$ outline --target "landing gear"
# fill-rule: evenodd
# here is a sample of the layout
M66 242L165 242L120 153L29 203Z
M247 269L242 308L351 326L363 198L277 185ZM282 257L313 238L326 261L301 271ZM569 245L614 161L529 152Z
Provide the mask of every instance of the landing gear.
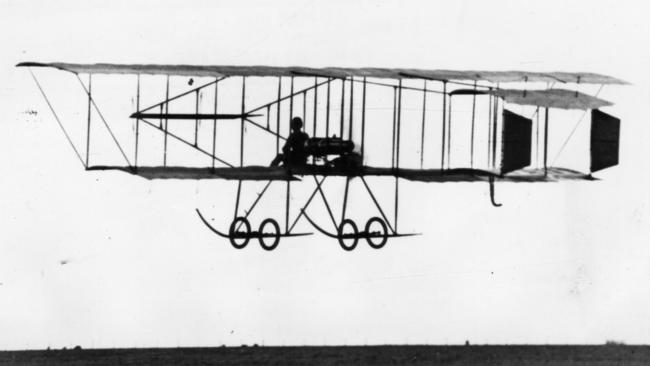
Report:
M251 227L250 223L246 217L238 217L234 219L229 228L228 233L221 232L211 225L204 217L197 208L196 212L203 223L214 233L229 240L233 247L237 249L244 249L249 242L251 238L257 238L263 249L270 251L274 250L278 245L281 237L293 237L311 235L311 233L282 233L276 220L271 218L267 218L261 223L258 231L251 231ZM273 240L268 242L266 240Z
M365 228L366 239L368 243L372 248L377 249L381 249L386 243L388 239L388 231L386 223L382 219L378 217L373 217L367 221ZM373 238L380 238L380 240L377 244L373 240ZM379 227L379 232L374 228L378 225ZM372 225L376 223L377 225Z
M239 249L243 249L248 243L250 239L251 229L250 224L245 217L238 217L233 220L230 226L228 235L230 242L234 248ZM241 226L245 227L245 231L240 231ZM237 239L242 239L243 241L237 243Z
M280 239L281 234L279 225L275 219L269 218L263 220L259 228L259 235L258 239L263 249L270 251L274 249L278 246ZM265 228L270 225L273 229L272 233L266 233ZM273 240L271 244L267 244L264 239L269 237Z
M346 251L350 251L354 250L357 245L359 237L358 229L356 225L352 220L348 219L344 219L339 226L337 232L337 238L341 247ZM345 239L352 239L351 245L346 243ZM350 227L351 232L346 232L346 227Z

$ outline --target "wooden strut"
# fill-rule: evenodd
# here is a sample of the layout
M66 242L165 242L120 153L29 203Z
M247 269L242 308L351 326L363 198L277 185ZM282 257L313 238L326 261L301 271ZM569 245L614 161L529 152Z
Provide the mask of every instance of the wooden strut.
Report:
M539 132L540 128L539 123L540 122L539 117L539 105L536 110L536 120L535 124L536 126L536 132L535 153L535 160L536 168L539 168L539 141Z
M92 91L92 74L88 73L88 95L87 118L87 127L86 150L86 158L85 167L87 170L90 166L89 162L90 140L91 116Z
M476 101L476 97L477 83L475 80L474 87L474 92L472 100L472 113L471 122L470 155L470 168L472 168L473 170L474 164L473 165L474 160L474 145L475 127L475 123Z
M544 138L543 160L544 175L546 176L548 171L547 163L548 151L548 140L549 118L549 109L547 106L545 109L545 117Z
M290 200L290 187L291 181L287 179L286 192L286 200L285 221L285 233L288 234L289 232L289 220Z
M441 161L441 166L440 168L442 172L444 170L445 156L445 151L446 129L446 114L447 86L447 82L443 80L443 92L442 125L442 138Z
M246 78L244 75L242 78L242 91L241 108L242 114L240 126L240 167L243 167L244 145L244 125L246 120L245 115L245 101L246 87L245 89L246 83Z
M487 160L486 164L488 168L490 167L491 157L492 132L492 113L493 109L492 107L493 101L493 97L490 93L489 97L488 106L488 134L487 155Z
M213 126L212 147L212 155L215 156L216 154L216 147L217 125L217 121L216 117L213 121ZM218 85L219 84L215 83L215 87L214 108L214 114L217 115L218 111ZM215 160L211 158L211 161L213 172L215 168Z
M327 86L326 107L326 130L325 137L329 137L330 114L330 100L331 80L329 77L327 80Z
M420 163L421 169L423 169L424 149L425 124L426 118L426 98L427 94L426 90L427 86L427 80L424 80L423 93L423 99L422 118L421 133L420 156Z
M354 77L351 77L350 84L350 97L349 118L349 127L348 140L353 140L353 115L354 107L353 109L354 88Z
M452 99L453 95L450 94L449 97L448 113L447 124L448 125L447 130L447 169L448 171L451 167L450 157L451 147L451 140L452 118Z
M195 146L198 146L198 136L199 118L195 119L195 135L194 142ZM195 112L197 116L199 113L199 92L197 89L195 96Z
M136 119L135 139L134 168L137 172L138 161L139 133L140 119ZM136 111L140 110L139 109L140 99L140 74L138 74L137 77L137 81L136 104Z
M365 128L366 106L366 77L363 78L362 101L362 119L361 124L362 122L361 133L361 148L360 146L361 154L361 160L363 165L365 150Z
M276 154L279 153L280 149L279 145L280 135L280 130L281 108L281 95L282 77L278 77L278 99L279 101L276 108L277 109L276 128Z
M350 181L350 177L346 177L346 180L344 194L344 198L343 202L341 218L341 221L342 223L346 216L346 212L348 197L349 185Z
M345 83L346 79L341 79L342 83L341 82L342 87L341 94L341 98L340 117L340 123L339 136L342 140L343 138L344 126L344 121L345 93Z
M306 105L307 91L306 91L302 93L303 101L303 111L302 115L303 123L303 130L305 130L306 132L307 126Z
M164 131L164 143L163 162L163 166L167 166L167 157L168 135L168 126L169 120L165 118ZM169 101L169 85L170 77L171 76L167 75L166 80L166 86L165 99ZM169 114L169 103L165 103L165 114ZM215 88L216 86L219 80L215 80ZM212 159L213 165L214 169L214 159ZM213 156L215 155L213 150Z
M402 81L400 78L399 83L398 92L397 117L397 126L396 147L396 151L395 164L398 172L400 165L400 154L401 120L402 96ZM395 179L395 185L394 208L394 226L396 232L398 225L399 191L399 178L396 174Z
M290 103L289 120L290 122L293 118L293 114L294 88L294 78L293 75L290 79ZM291 126L289 123L289 135L291 132Z
M392 125L392 135L391 137L392 139L391 144L392 142L391 149L391 169L395 169L395 146L396 126L396 122L397 100L397 89L395 86L393 89L393 108L392 112L393 116Z
M497 96L494 99L493 126L492 131L492 168L496 170L496 155L497 137L497 133L498 111L498 105L499 105ZM498 89L498 85L497 83L497 87Z

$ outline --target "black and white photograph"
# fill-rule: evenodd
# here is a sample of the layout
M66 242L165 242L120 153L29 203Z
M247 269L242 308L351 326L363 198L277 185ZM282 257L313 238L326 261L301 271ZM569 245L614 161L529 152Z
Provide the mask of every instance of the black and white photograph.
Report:
M518 1L276 0L208 1L0 0L0 365L561 365L649 365L650 357L650 128L645 110L650 106L650 7L639 1Z

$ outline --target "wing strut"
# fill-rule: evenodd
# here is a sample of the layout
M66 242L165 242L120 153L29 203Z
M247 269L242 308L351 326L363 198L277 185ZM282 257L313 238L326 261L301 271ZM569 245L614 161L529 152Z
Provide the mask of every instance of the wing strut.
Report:
M59 126L63 132L67 140L77 156L84 167L88 169L87 163L84 161L79 152L73 143L70 137L65 129L62 124L59 118L41 86L33 72L29 69L30 73L32 76L37 86L40 91Z

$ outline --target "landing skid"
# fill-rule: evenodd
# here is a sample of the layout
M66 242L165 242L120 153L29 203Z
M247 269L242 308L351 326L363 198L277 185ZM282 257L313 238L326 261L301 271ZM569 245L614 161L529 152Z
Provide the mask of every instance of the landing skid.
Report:
M202 222L214 233L221 237L229 239L232 245L237 249L243 249L251 239L258 239L262 247L266 250L272 250L276 248L279 243L279 239L283 237L294 237L311 235L314 233L284 233L280 232L279 226L275 220L269 218L264 220L260 226L260 230L256 231L250 231L250 225L245 217L237 217L231 225L228 234L218 230L208 222L198 209L195 209ZM274 232L270 233L263 230L268 224L274 228ZM264 238L274 238L271 244L265 242ZM244 226L245 231L240 231L239 226ZM238 242L239 239L244 241Z
M375 217L370 219L366 225L366 229L358 232L356 224L351 219L344 219L338 227L338 232L335 234L327 231L313 221L303 209L302 211L303 215L313 227L324 235L339 241L339 243L344 250L349 251L355 249L359 239L366 239L370 246L376 249L382 248L386 243L389 238L403 237L421 235L418 233L408 233L404 234L396 233L390 233L386 230L386 226L380 219ZM381 231L370 231L369 228L373 222L380 222L382 229ZM349 226L353 229L353 233L344 233L345 226ZM353 240L352 244L344 243L347 239ZM379 243L374 242L372 239L380 239Z

